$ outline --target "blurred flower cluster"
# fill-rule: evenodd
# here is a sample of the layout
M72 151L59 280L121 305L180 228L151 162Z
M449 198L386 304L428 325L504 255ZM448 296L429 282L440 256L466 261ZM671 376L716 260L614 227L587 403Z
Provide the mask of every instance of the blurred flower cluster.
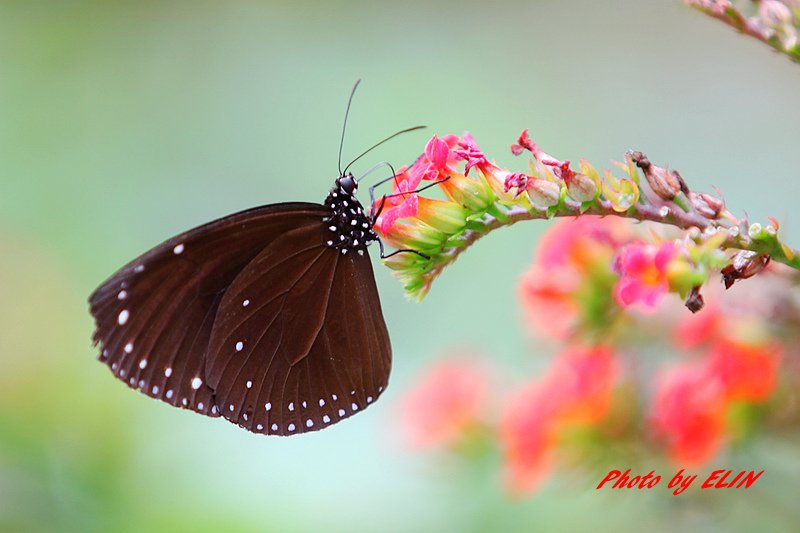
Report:
M800 31L800 0L688 0L684 0L687 4L727 24L748 35L764 42L776 50L789 56L792 60L800 62L800 43L797 36Z
M707 270L725 263L714 243L698 245L677 230L613 217L582 216L553 223L539 243L532 263L518 281L523 329L536 341L536 354L546 345L556 354L543 371L525 378L491 365L492 356L450 357L426 370L402 401L403 428L410 442L419 449L437 450L469 459L475 456L463 451L478 448L490 450L501 458L503 480L511 493L522 496L540 487L555 470L578 469L592 476L604 468L633 467L638 463L650 470L661 460L682 468L700 466L742 447L763 432L778 431L800 424L800 293L791 289L800 279L792 268L771 263L759 275L726 291L721 282L705 287L703 297L696 289L707 275ZM702 311L692 314L668 293L706 300Z

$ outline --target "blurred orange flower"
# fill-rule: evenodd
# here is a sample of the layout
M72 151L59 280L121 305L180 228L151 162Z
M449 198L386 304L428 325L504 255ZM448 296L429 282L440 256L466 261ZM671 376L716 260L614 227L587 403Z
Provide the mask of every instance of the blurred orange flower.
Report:
M782 347L776 343L748 345L744 343L727 340L721 340L712 347L710 358L710 371L720 379L727 398L732 401L739 400L753 402L761 402L769 398L776 389L777 381L778 365L781 357Z

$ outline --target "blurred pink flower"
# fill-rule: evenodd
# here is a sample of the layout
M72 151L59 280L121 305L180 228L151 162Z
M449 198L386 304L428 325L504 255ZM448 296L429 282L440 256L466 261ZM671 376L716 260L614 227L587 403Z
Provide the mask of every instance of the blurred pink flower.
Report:
M543 378L531 384L516 396L507 408L501 424L499 437L503 446L505 467L508 487L512 493L519 494L535 490L551 468L555 448L562 430L569 427L598 424L608 415L617 375L617 365L613 352L607 347L577 347L573 346L563 351Z
M724 391L719 381L710 374L706 364L684 363L663 372L658 376L651 416L652 427L660 440L665 443L669 455L675 464L682 467L699 466L710 460L720 448L723 436L726 404Z
M685 350L690 350L708 344L719 337L725 326L724 322L725 318L717 306L706 305L702 312L698 313L687 313L679 323L675 330L674 336L674 340L678 347Z
M668 265L678 254L678 249L673 242L664 242L659 246L643 243L632 243L621 250L615 262L615 268L621 276L614 289L614 295L620 307L627 307L637 304L645 310L652 311L658 306L669 290Z
M548 378L552 394L559 396L558 416L561 423L594 424L606 417L610 408L613 390L617 380L618 372L617 361L613 352L610 348L602 346L587 347L571 346L566 349L558 356Z
M488 380L485 368L474 359L459 357L440 361L426 370L401 401L401 427L411 445L420 448L443 447L455 444L468 432L471 427L479 423L487 394Z
M557 339L567 338L581 317L582 307L588 304L587 297L593 290L603 290L602 284L598 283L596 277L610 271L611 260L617 248L630 239L630 226L625 220L613 218L603 218L585 215L575 219L563 219L553 224L541 238L532 265L520 281L519 292L527 322L534 326L540 334Z
M548 385L534 382L514 397L505 412L499 430L499 439L502 446L506 484L511 493L519 496L535 490L549 473L552 467L553 457L556 441L554 418L556 402Z

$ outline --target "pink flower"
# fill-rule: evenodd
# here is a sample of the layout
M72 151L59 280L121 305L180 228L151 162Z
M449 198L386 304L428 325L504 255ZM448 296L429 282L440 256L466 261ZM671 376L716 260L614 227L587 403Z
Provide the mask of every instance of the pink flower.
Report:
M668 265L678 254L678 249L673 242L665 242L658 246L642 243L635 243L625 246L616 259L615 268L621 276L614 289L614 295L618 304L622 307L628 307L638 303L644 310L654 310L660 303L664 296L669 290Z
M437 180L445 178L456 172L455 167L457 161L456 154L452 149L457 144L459 140L458 136L448 134L441 138L434 135L426 144L423 155L411 166L410 173L416 182L414 186L419 185L421 180Z
M611 299L611 287L604 280L611 276L610 263L618 246L630 239L630 225L624 220L613 218L602 218L585 215L575 219L563 219L551 225L541 239L537 248L533 264L520 280L519 292L527 321L541 334L551 338L564 339L570 335L578 322L588 314L597 312L596 303Z
M478 424L483 409L488 387L486 369L472 359L460 357L441 361L429 368L402 400L400 422L408 440L414 447L425 448L454 445L467 434L470 428Z
M373 208L376 210L381 208L381 204L384 204L380 215L375 225L377 230L384 234L388 234L398 219L412 217L416 216L418 211L418 194L409 191L415 190L417 185L407 170L401 168L393 182L392 195L385 198L377 199Z
M455 157L466 161L464 175L467 176L471 168L478 167L481 171L485 173L490 169L495 167L487 159L483 153L478 147L474 139L471 134L465 133L458 142L458 147L454 151Z
M658 379L652 411L651 424L660 440L665 443L669 455L676 464L682 467L699 466L712 459L721 446L724 428L726 404L724 391L718 380L711 375L705 365L691 364L681 364L661 374Z
M714 345L710 354L710 371L720 379L727 398L732 401L763 402L773 394L777 386L778 365L781 357L782 347L776 343L751 345L727 340L721 340Z

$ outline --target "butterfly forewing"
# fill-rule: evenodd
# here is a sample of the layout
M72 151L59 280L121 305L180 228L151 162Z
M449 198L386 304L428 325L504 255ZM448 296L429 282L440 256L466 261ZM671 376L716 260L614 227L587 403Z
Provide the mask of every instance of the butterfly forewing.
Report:
M220 303L211 338L206 373L210 386L215 390L218 408L226 418L254 432L287 435L322 429L365 408L378 397L387 385L391 362L391 350L369 259L366 254L343 254L334 248L322 244L327 234L326 224L289 231L266 248L237 276Z
M90 297L91 312L96 321L95 342L100 344L100 358L118 378L131 387L175 406L188 408L210 416L218 416L214 391L206 382L206 360L212 328L225 292L239 273L267 246L289 230L319 224L327 211L322 205L294 203L272 205L244 211L193 229L163 243L122 268L98 288Z

